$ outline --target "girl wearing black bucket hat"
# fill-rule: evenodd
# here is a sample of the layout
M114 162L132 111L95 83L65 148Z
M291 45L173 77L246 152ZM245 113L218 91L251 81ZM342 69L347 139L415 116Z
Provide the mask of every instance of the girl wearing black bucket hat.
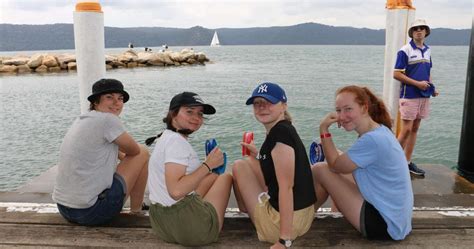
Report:
M150 191L150 221L153 229L159 238L167 242L180 244L186 246L202 246L216 241L223 225L225 211L228 204L232 183L232 176L226 173L219 175L215 174L212 170L224 164L223 152L217 147L211 151L204 161L200 161L197 154L188 141L189 135L198 130L203 123L205 114L213 114L217 111L213 106L205 103L196 93L184 92L174 96L170 103L168 114L163 120L167 128L157 136L147 139L146 144L150 145L159 137L149 161L149 176L148 183Z
M108 222L119 214L126 200L130 195L130 208L132 213L141 213L142 206L148 171L147 167L149 156L147 148L136 143L134 139L127 133L119 117L122 111L124 103L128 101L129 97L128 93L124 90L121 82L114 79L101 79L92 86L92 94L87 98L91 103L90 107L91 111L81 115L77 118L65 136L61 146L58 167L58 173L53 194L53 199L57 204L62 216L71 222L89 226L100 225Z

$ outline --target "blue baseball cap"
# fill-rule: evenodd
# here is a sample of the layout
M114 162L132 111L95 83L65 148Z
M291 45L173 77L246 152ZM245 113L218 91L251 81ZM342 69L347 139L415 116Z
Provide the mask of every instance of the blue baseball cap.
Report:
M247 105L251 105L256 97L261 97L265 99L273 104L275 104L281 101L281 102L285 103L287 102L287 98L284 90L277 84L269 82L265 82L260 84L256 87L252 93L251 97L247 99L246 104Z
M435 88L434 84L430 83L429 84L430 86L425 90L420 91L420 94L424 97L428 97L433 96L435 89Z

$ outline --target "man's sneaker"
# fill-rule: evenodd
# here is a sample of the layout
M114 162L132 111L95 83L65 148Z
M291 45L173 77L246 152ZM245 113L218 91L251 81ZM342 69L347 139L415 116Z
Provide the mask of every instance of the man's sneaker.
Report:
M410 173L415 175L418 176L423 176L425 175L425 171L423 169L419 168L418 168L416 164L412 162L411 161L408 165Z

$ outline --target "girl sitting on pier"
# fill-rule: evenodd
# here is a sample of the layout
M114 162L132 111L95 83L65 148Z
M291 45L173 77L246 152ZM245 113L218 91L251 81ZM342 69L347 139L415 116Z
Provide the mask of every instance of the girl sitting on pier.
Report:
M266 128L266 136L259 153L253 142L241 144L250 150L250 156L246 156L241 160L236 161L233 166L234 184L234 190L240 211L248 213L256 228L259 240L274 243L273 248L281 248L290 247L295 238L304 234L310 229L314 216L314 204L316 200L310 166L304 145L291 122L291 118L287 110L287 99L284 91L279 85L272 83L261 83L253 92L251 97L246 101L246 105L253 105L254 117Z
M378 98L367 88L352 85L341 88L337 91L335 100L336 112L331 112L321 121L319 129L324 152L327 163L316 163L312 168L315 188L318 198L316 208L323 205L329 194L339 210L350 223L368 239L402 240L410 233L413 203L413 193L406 161L403 150L391 130L391 120L383 102ZM336 123L347 131L355 131L359 135L356 141L346 153L339 154L329 132L329 127Z
M129 94L125 91L121 82L114 79L101 79L92 86L92 94L87 98L90 102L90 112L80 115L75 121L65 136L60 149L57 178L53 193L53 199L57 204L60 214L66 219L71 222L90 226L103 224L108 222L119 214L127 197L130 196L131 212L136 213L141 211L147 177L147 167L149 156L147 148L138 144L126 131L119 117L124 105L129 99Z
M190 92L183 92L173 97L170 103L168 114L163 120L167 129L157 136L147 139L146 145L151 145L158 136L159 138L150 159L148 184L150 191L150 221L153 229L159 238L167 242L180 244L186 246L202 246L216 241L223 225L225 211L229 200L232 183L232 176L225 173L221 175L214 174L212 170L224 164L224 153L217 147L212 150L202 163L188 140L189 135L200 129L204 119L204 114L210 115L216 112L215 108L209 104L205 104L197 94Z

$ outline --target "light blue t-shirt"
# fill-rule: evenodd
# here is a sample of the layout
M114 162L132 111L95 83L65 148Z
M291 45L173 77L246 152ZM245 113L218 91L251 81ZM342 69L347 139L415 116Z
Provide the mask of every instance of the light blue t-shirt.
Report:
M380 127L366 133L361 136L351 147L347 153L348 157L358 166L353 174L363 198L377 209L387 224L389 235L395 240L402 240L411 232L412 211L414 202L412 188L408 169L404 153L399 143L392 132L386 127L382 125Z

